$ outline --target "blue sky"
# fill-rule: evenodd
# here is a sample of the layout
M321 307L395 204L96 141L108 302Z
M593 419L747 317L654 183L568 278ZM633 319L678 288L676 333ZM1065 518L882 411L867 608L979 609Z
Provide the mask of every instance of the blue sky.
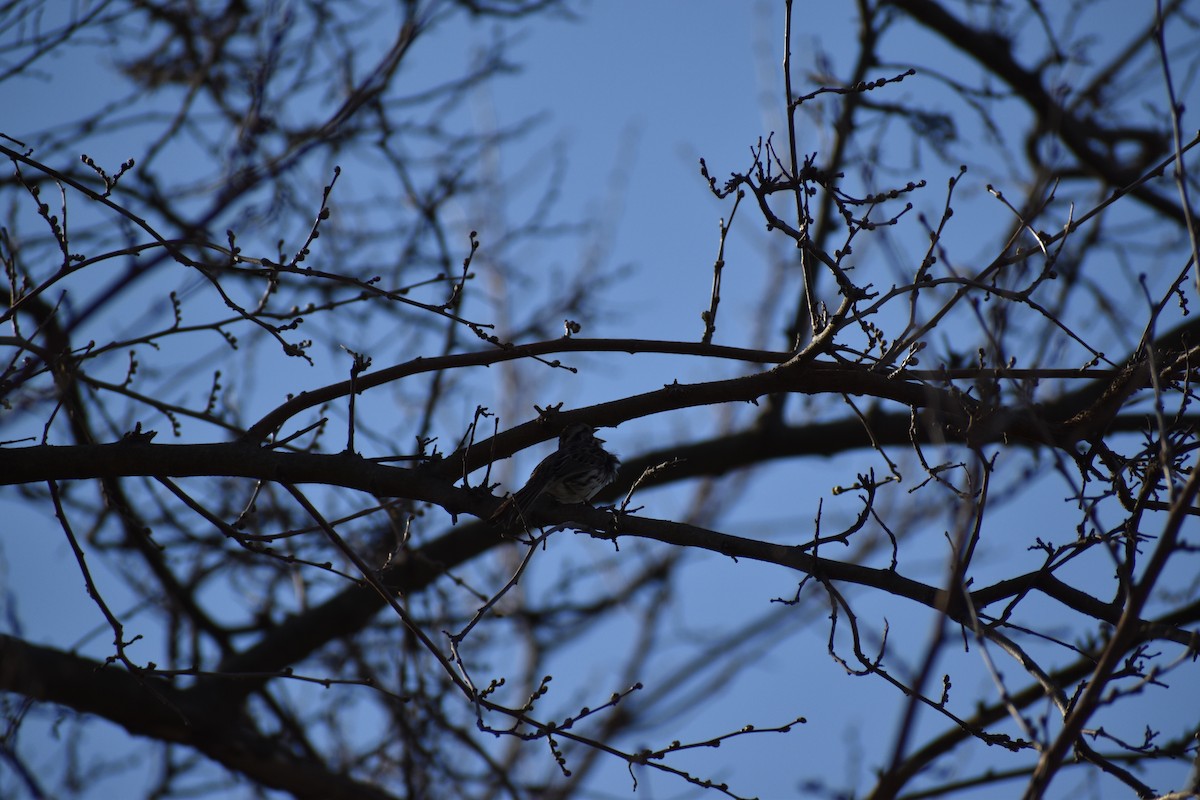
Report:
M510 53L523 71L479 91L459 124L489 130L541 113L545 120L526 143L479 167L509 176L506 202L489 209L461 208L463 230L481 231L480 271L488 268L488 232L502 226L482 213L524 217L561 156L566 167L554 212L561 220L592 219L607 226L599 242L605 264L629 266L626 276L603 291L618 311L587 322L585 336L696 340L700 337L718 239L718 222L730 209L712 197L697 171L700 156L719 179L750 164L750 149L762 135L782 135L780 3L719 0L612 1L583 4L579 21L539 21L523 26ZM825 652L827 608L809 599L781 622L771 654L682 715L681 730L665 731L646 744L661 746L671 738L702 739L748 723L767 727L804 714L810 722L786 736L749 737L722 745L719 761L705 750L678 760L701 771L712 762L739 791L773 798L795 792L794 776L824 769L830 782L870 786L872 769L891 745L892 717L898 694L877 680L844 677ZM45 511L32 512L12 490L4 490L0 502L10 533L0 536L0 586L13 593L35 628L30 638L70 646L99 624L57 528ZM853 497L832 498L832 486L850 483L867 460L883 472L879 458L855 452L835 459L804 459L760 475L725 519L732 534L805 538L819 497L832 521L855 513ZM994 204L984 185L1009 166L988 163L997 149L979 144L980 131L965 126L956 151L940 154L897 147L893 162L876 166L883 182L930 181L916 199L935 214L959 162L972 167L958 194L960 213L945 240L966 264L996 251ZM680 632L663 657L665 665L696 638L774 610L769 600L794 593L797 575L696 552L672 613ZM0 129L38 148L37 133L109 98L111 59L103 47L84 45L39 65L47 80L0 86L0 107L22 109ZM747 203L730 238L717 344L781 348L778 330L762 323L761 304L773 277L765 266L782 251ZM543 398L566 399L568 408L713 375L710 364L649 357L580 359L580 377L521 366ZM848 3L797 3L794 83L800 91L816 88L810 74L816 52L826 53L840 75L854 34ZM562 694L562 708L595 702L619 687L605 683L628 631L613 629L582 639L559 667L576 678ZM268 360L259 385L244 387L257 413L272 407L283 393L340 380L345 365L328 356L314 366ZM627 456L714 427L718 415L703 410L680 418L637 420L606 436L613 448ZM561 535L533 564L528 592L546 591L555 575L605 557L610 544ZM889 40L897 64L879 68L877 77L891 77L915 59L951 76L967 68L965 58L928 37L914 34ZM444 49L430 48L416 63L433 72L460 65L491 30L482 25L448 33ZM571 241L533 244L521 251L551 281L589 257ZM919 644L929 632L929 618L865 595L855 600L893 626L893 635ZM1066 535L1077 521L1061 485L1050 482L1028 496L1046 504L1037 521L1053 534ZM1109 2L1080 15L1080 27L1093 28L1098 41L1124 41L1129 5ZM955 99L933 75L920 74L891 89L893 103L917 97L934 109L954 110ZM380 177L368 163L345 162L333 206L369 195ZM112 164L138 154L138 142L98 134L69 148ZM379 365L402 359L388 331L350 331L327 347L371 345ZM935 581L945 559L934 530L905 559L914 576ZM593 779L598 797L630 797L627 768L613 759ZM912 264L919 260L922 231L915 225L889 234L891 246ZM687 796L684 785L643 771L638 797ZM802 114L801 152L821 151L830 141L819 120ZM647 515L669 517L690 494L647 493ZM859 260L887 285L886 247L863 247ZM1176 708L1195 708L1200 695L1194 676L1170 697ZM546 450L515 457L506 476L520 478ZM296 176L313 194L329 176L313 166ZM1001 512L995 524L1028 524L1028 516ZM1068 774L1055 786L1065 798L1080 788ZM654 545L631 542L621 548L633 560ZM963 686L964 696L991 698L987 685ZM919 730L942 731L945 720L923 716ZM816 675L840 688L836 693L815 693ZM381 415L389 413L390 395L382 391L374 400ZM162 284L143 286L147 297L161 297ZM213 438L216 432L189 428L186 436ZM103 631L84 651L108 646ZM998 543L991 552L998 559L1015 557ZM100 783L95 797L110 796L113 787ZM1135 15L1145 18L1152 4L1139 3ZM516 408L505 426L526 420ZM116 578L102 577L119 600ZM53 759L55 743L48 737L46 759ZM116 744L136 753L139 741ZM1161 785L1180 781L1174 769ZM171 154L187 170L186 154Z

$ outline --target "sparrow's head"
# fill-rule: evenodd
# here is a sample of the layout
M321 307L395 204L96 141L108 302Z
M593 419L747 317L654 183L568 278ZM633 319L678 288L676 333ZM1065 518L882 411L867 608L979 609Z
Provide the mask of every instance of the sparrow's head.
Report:
M560 448L576 444L583 444L593 440L599 442L605 441L595 437L595 433L596 429L591 425L584 423L574 423L563 430L560 435L559 440L559 446Z

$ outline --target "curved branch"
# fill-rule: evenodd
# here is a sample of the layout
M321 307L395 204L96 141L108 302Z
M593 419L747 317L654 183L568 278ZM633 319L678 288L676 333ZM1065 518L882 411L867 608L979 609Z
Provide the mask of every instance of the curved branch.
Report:
M80 713L99 716L122 727L131 734L191 746L227 768L240 773L259 784L285 791L297 798L339 800L391 800L393 795L334 771L307 756L301 757L284 750L279 736L264 736L254 729L248 716L232 713L227 706L212 703L211 697L177 689L162 678L132 673L116 667L0 634L0 690L15 692L34 699L68 707Z
M1012 43L994 32L977 30L959 20L933 0L888 0L889 4L894 5L979 63L989 73L1006 82L1049 129L1054 131L1085 167L1109 185L1122 188L1136 184L1142 171L1142 165L1125 166L1114 163L1113 159L1093 147L1092 142L1101 136L1103 131L1094 120L1081 119L1055 99L1043 84L1040 73L1017 64ZM1184 226L1190 216L1180 206L1142 186L1137 186L1128 193L1158 213ZM1158 156L1167 150L1167 141L1164 136Z

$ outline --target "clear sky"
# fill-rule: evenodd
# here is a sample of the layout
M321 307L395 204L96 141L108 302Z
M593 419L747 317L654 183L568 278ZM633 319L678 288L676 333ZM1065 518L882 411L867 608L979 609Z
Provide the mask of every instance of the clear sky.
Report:
M715 0L597 0L580 6L579 20L532 21L515 37L511 57L523 70L480 91L461 124L498 128L537 113L546 115L531 137L482 167L510 176L511 196L493 212L523 218L561 155L565 168L554 212L559 220L590 219L603 227L604 263L629 266L626 276L604 290L623 312L589 321L584 336L698 340L708 302L720 220L730 208L712 198L698 171L701 156L718 179L750 165L750 148L781 126L781 2ZM810 721L786 736L751 737L722 745L717 778L764 798L795 796L794 776L828 767L831 784L871 785L871 770L891 745L893 716L898 694L878 680L846 677L825 651L827 608L810 601L789 612L770 599L794 594L797 577L781 570L697 553L677 608L679 640L667 648L660 675L671 675L671 653L695 639L771 612L779 617L771 655L706 695L680 696L680 725L647 733L647 744L664 746L670 738L701 739L749 724L769 727L803 714ZM28 638L64 646L86 641L83 652L103 652L110 642L88 602L61 533L44 510L31 511L14 489L0 489L0 594L38 624ZM39 149L39 132L108 100L114 79L105 46L87 43L39 64L39 80L0 83L0 130ZM808 523L821 496L833 521L854 514L853 498L832 499L832 485L853 481L862 453L833 459L806 459L762 476L729 515L729 533L788 537L777 522ZM960 194L963 218L945 239L966 260L997 250L997 240L972 223L995 211L984 186L992 177L968 127L953 153L893 152L886 182L928 179L921 201L935 214L959 162L973 168ZM759 305L771 273L763 265L779 252L752 208L743 207L726 255L729 264L716 343L782 349L780 331L759 326ZM580 377L535 372L545 398L565 399L571 408L669 384L714 377L703 364L640 358L590 361ZM798 2L794 81L801 91L817 88L813 65L820 54L842 75L854 34L850 3ZM559 671L579 676L565 696L593 703L619 687L608 684L608 651L620 652L624 630L606 630L580 641ZM895 63L878 68L878 77L891 77L915 60L948 74L967 68L961 54L916 33L889 41ZM533 564L530 593L549 586L560 571L585 566L610 544L562 536ZM1088 4L1078 23L1102 41L1123 42L1130 14L1146 19L1151 2ZM679 437L678 420L634 421L605 436L616 450L628 456ZM271 367L262 384L297 391L338 380L345 365L325 361L310 369L295 362ZM446 48L430 48L416 63L434 74L462 62L469 43L485 41L491 31L481 26L446 34ZM923 642L930 620L862 597L860 607L886 616L895 636ZM101 134L68 147L114 164L139 154L139 142ZM956 102L933 76L919 74L894 89L896 103L917 96L935 107ZM538 242L525 252L552 278L591 255ZM1077 522L1060 486L1047 485L1040 525L1066 532ZM378 177L368 164L347 161L334 199L367 196ZM613 759L593 779L597 797L631 797L628 771ZM642 771L637 797L690 797L679 782ZM501 226L463 207L463 230L481 230L480 269L487 268L488 232ZM376 331L346 345L373 344L378 365L405 358ZM819 120L806 116L800 148L811 153L829 145ZM922 255L917 226L889 240L912 264ZM937 550L924 564L919 554L908 563L914 577L935 580L944 564ZM673 508L670 493L647 494L649 516L668 516ZM1170 696L1178 707L1200 708L1199 681ZM714 756L702 750L677 761L702 773ZM544 450L514 458L511 475L523 476ZM815 675L845 688L837 694L814 694ZM684 418L687 425L712 426L716 417L705 411ZM117 580L99 563L93 565L119 602ZM280 398L268 392L254 397L255 410L269 409ZM106 745L134 753L141 744L117 736ZM945 720L923 716L918 730L941 731ZM115 797L112 782L98 781L93 798ZM1055 785L1063 798L1079 788L1068 776ZM882 245L864 249L861 259L885 258ZM313 170L305 175L316 188L329 178ZM54 759L56 743L47 731L46 759ZM991 700L986 686L962 687ZM1159 785L1178 783L1177 770ZM635 558L639 544L621 545ZM192 429L199 439L217 435Z

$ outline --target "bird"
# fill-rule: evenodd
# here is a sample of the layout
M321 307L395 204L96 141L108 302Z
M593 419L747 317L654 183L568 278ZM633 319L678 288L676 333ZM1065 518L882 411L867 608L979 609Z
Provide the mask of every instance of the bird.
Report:
M594 427L585 423L575 423L564 429L559 436L558 449L539 463L533 470L523 488L506 498L488 520L493 523L502 523L508 528L523 517L543 493L564 504L587 502L603 488L615 480L620 464L619 458L602 448L604 440L596 437Z

